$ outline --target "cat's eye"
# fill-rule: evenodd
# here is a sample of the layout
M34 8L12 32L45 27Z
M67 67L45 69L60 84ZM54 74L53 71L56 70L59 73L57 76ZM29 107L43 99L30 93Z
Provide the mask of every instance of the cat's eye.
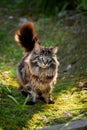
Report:
M48 61L47 59L48 63L52 64L50 63L52 63L52 59L48 59Z
M37 62L37 60L33 60L30 62L35 63Z
M35 59L30 61L33 63L35 63L39 60Z

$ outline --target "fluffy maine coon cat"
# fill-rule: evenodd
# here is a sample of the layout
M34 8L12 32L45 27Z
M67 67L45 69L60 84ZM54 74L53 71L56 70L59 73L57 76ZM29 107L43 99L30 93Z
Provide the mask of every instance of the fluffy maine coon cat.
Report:
M27 104L33 104L35 103L37 98L41 98L47 103L54 103L54 101L51 96L52 91L56 82L58 74L58 67L59 63L57 59L57 55L56 54L58 50L58 47L54 47L46 48L40 44L39 40L34 28L34 24L31 22L26 22L17 30L15 35L15 39L25 50L25 54L18 66L18 81L20 88L20 89L23 94L28 94L29 96L29 102L28 100Z

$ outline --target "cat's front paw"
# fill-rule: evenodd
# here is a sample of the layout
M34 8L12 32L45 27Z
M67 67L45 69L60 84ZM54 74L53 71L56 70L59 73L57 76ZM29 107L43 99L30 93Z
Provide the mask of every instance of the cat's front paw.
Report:
M29 101L25 104L28 105L34 105L36 103L32 101Z
M50 99L48 103L49 104L54 104L56 102L52 99Z

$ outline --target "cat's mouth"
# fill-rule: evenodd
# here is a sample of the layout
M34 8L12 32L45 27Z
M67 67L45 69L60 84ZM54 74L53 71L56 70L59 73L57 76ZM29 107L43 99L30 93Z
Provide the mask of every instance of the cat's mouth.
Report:
M44 69L49 67L47 65L43 65L42 68Z
M38 64L40 68L44 69L48 68L48 64Z

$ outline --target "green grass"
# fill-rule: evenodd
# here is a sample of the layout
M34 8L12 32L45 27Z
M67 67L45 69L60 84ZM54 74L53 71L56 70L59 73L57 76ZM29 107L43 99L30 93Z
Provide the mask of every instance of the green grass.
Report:
M46 104L38 100L36 104L33 106L29 106L25 105L27 98L23 97L21 93L18 90L18 85L16 77L17 64L18 64L23 55L23 50L15 43L14 39L14 35L15 31L18 27L18 19L20 18L16 13L13 20L11 20L7 19L9 15L9 12L5 15L3 11L3 18L1 14L1 19L0 24L1 22L0 41L0 102L1 104L0 109L1 107L0 114L0 129L3 130L36 130L37 128L41 128L61 123L68 122L72 121L73 120L85 118L87 117L87 91L82 89L83 86L79 85L81 83L80 82L84 84L87 80L87 41L86 37L87 29L87 18L84 16L87 14L79 14L79 16L77 20L75 20L72 26L68 26L67 24L68 21L64 23L64 19L60 19L58 22L56 19L41 19L41 18L35 22L37 31L42 43L47 47L50 46L59 45L58 59L60 62L59 72L59 76L58 81L54 89L53 94L53 95L55 99L55 104L52 105ZM70 64L73 65L72 66L70 70L66 72L64 71L69 63ZM83 31L76 32L72 31L78 26ZM65 29L67 25L69 29Z

